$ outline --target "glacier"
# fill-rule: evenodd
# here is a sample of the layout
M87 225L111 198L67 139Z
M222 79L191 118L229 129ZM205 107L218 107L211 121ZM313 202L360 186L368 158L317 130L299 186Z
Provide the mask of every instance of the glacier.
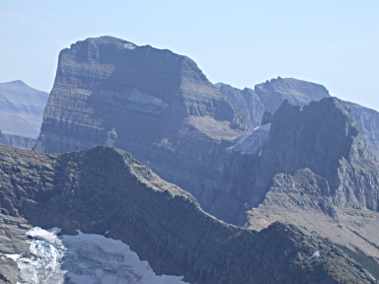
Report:
M61 235L59 229L55 228L47 230L38 227L34 227L26 233L29 239L29 250L19 255L13 254L7 256L16 262L19 270L18 277L18 284L119 284L123 283L132 284L185 284L181 276L161 275L157 275L150 266L147 261L141 261L137 254L131 250L129 246L123 242L95 234L88 234L79 232L75 235Z

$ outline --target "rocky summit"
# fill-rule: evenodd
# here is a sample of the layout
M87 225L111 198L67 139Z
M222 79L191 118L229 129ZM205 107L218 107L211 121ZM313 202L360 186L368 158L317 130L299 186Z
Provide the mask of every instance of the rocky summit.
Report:
M135 160L127 153L109 148L99 147L86 151L57 156L38 154L31 151L0 147L1 190L0 195L0 232L3 232L0 247L0 283L17 283L25 274L16 273L20 270L31 273L48 256L50 268L37 275L43 279L57 279L56 268L61 266L67 269L66 274L73 276L78 269L84 269L80 261L74 266L70 265L73 250L77 239L87 235L85 249L97 238L94 234L105 236L110 239L119 240L126 244L158 274L181 276L186 283L357 283L375 283L373 277L347 253L329 241L321 238L315 233L309 233L292 225L276 223L259 232L240 228L226 224L203 211L193 197L178 187L163 180L152 171ZM32 226L39 226L46 229L54 227L60 228L61 242L56 236ZM61 259L59 252L60 246L65 244L67 257ZM80 283L72 276L68 283ZM69 237L79 231L78 237ZM34 258L29 260L30 249ZM146 283L137 281L131 283Z

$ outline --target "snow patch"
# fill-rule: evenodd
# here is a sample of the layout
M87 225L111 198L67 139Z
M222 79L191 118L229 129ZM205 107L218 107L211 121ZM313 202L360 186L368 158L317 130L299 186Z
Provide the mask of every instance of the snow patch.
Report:
M136 46L134 44L130 43L124 43L123 46L126 50L127 49L132 50L136 48Z
M27 236L31 238L29 250L21 255L7 255L7 257L15 261L17 264L19 271L17 284L50 284L54 283L59 284L64 283L64 271L61 267L61 264L65 249L63 243L55 234L56 230L48 231L42 229L38 227L35 227L27 232Z
M312 258L320 258L320 251L318 250L314 252L312 256Z
M76 235L58 235L60 230L56 229L46 230L36 227L27 232L30 242L29 251L21 255L7 255L7 257L12 259L17 263L19 271L18 280L18 284L59 284L63 283L78 284L95 284L99 283L110 284L126 283L131 284L185 284L181 276L158 275L153 271L148 262L140 260L137 254L131 250L129 246L120 241L111 239L100 235L92 234L85 234L80 232Z

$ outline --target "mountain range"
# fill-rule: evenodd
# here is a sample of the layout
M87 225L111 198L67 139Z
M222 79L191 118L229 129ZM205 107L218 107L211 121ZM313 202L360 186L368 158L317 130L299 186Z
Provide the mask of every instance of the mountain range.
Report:
M193 60L185 56L148 46L139 46L124 40L105 36L78 41L60 52L55 82L43 114L41 129L33 151L0 147L1 190L0 195L1 221L0 231L4 237L0 244L0 253L17 257L1 259L0 277L11 283L19 280L20 255L28 254L28 231L37 226L46 229L58 227L63 240L76 232L100 235L109 239L120 240L148 264L156 274L176 276L188 283L373 283L379 276L379 161L379 112L331 96L325 86L292 78L276 78L251 88L239 89L222 83L212 84ZM74 283L67 278L73 268L70 266L64 283Z

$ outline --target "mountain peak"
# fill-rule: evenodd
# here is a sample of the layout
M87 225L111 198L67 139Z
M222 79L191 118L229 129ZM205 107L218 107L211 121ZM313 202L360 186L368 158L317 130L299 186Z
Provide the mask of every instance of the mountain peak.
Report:
M24 81L20 80L15 80L8 83L11 84L23 86L28 86Z
M7 133L34 138L38 135L42 119L44 106L46 105L48 97L47 93L34 89L21 80L9 81L11 82L0 83L0 128L5 133Z
M90 37L86 39L83 41L78 41L77 43L83 42L87 42L98 45L111 45L116 46L120 48L133 49L137 47L137 45L129 41L115 37L106 35L105 36L95 37ZM76 43L72 44L75 45Z
M12 81L8 81L0 83L0 87L2 85L10 87L22 87L31 88L30 86L23 81L21 80L14 80Z
M311 96L315 97L316 95L318 99L330 96L329 91L323 86L319 84L315 83L294 78L287 78L277 77L255 86L255 90L258 92L263 92L267 91L274 92L281 94L288 94L290 91L292 95L301 96ZM294 89L297 92L293 92Z

